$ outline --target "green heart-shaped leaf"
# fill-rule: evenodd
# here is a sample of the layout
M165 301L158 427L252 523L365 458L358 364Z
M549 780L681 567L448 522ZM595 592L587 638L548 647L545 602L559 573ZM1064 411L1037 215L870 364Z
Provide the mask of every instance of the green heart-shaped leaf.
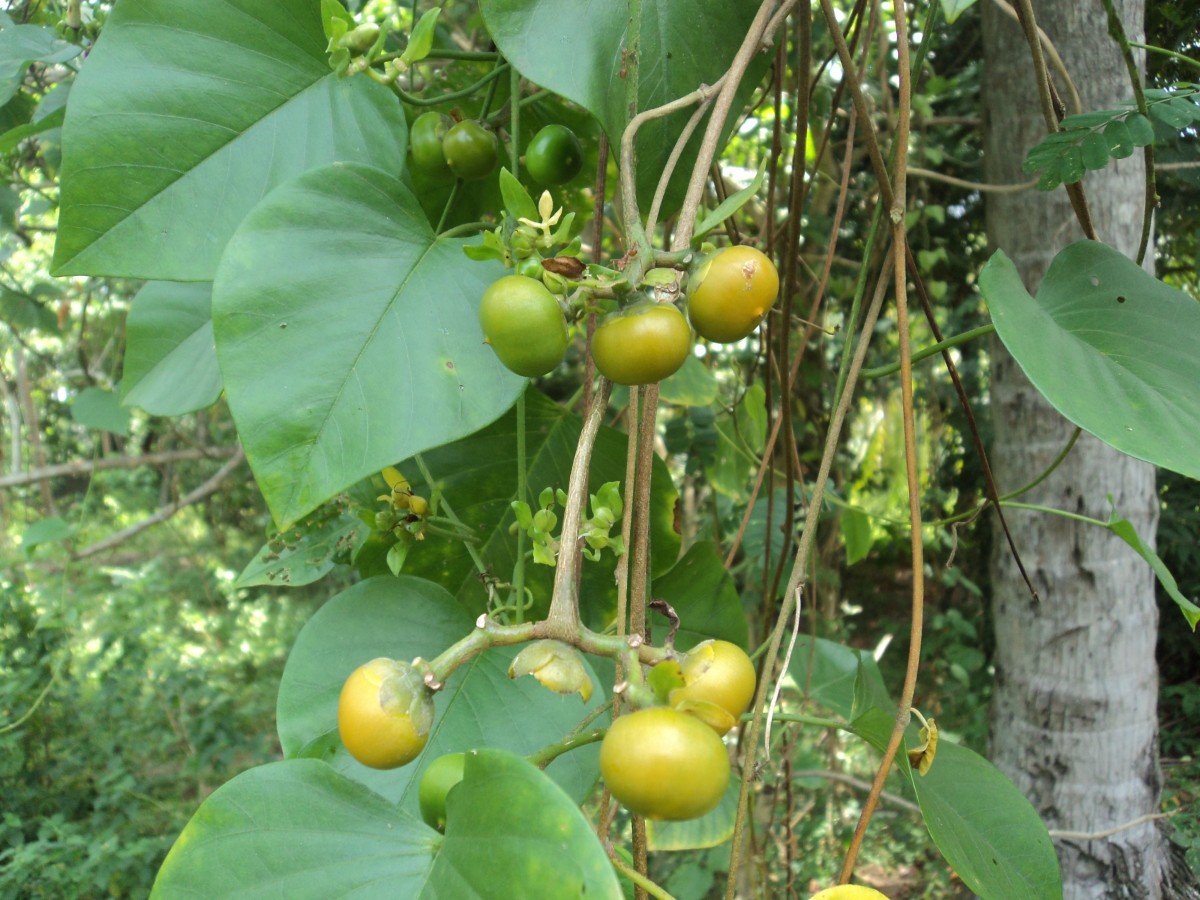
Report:
M122 402L159 416L177 416L213 405L220 395L222 384L215 351L211 313L211 283L149 282L138 291L127 318L126 333L127 345L122 386Z
M1038 289L1036 301L1026 290L1015 265L999 250L980 273L979 283L1001 340L1037 389L1064 417L1122 452L1194 478L1200 478L1200 455L1196 451L1200 420L1200 303L1154 278L1119 252L1099 242L1079 241L1057 254Z
M218 354L230 405L255 476L277 523L290 523L351 484L399 460L475 431L508 409L526 382L503 367L483 341L476 310L484 289L502 272L497 265L465 261L460 240L437 239L409 188L387 173L357 165L335 164L310 171L276 190L252 211L230 241L214 283L213 314Z
M251 769L222 786L204 801L175 843L159 871L151 897L163 899L185 897L291 898L295 900L323 900L330 897L415 897L428 882L437 835L418 818L316 760L289 760Z
M272 189L308 168L339 160L371 163L389 171L400 171L404 162L406 127L400 107L388 90L364 77L340 79L330 71L318 3L306 0L123 0L114 10L72 89L63 137L62 213L52 269L56 275L92 274L171 280L212 280L223 246L247 212Z

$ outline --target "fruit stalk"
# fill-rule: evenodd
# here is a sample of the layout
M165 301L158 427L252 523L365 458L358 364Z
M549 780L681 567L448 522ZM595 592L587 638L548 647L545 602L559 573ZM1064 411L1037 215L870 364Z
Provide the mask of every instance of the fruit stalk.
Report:
M579 551L579 536L583 505L586 498L591 455L604 411L607 407L612 385L608 380L602 377L586 414L570 475L560 541L560 549L550 607L546 621L547 636L575 645L579 642L580 624L578 604L578 591L575 574Z

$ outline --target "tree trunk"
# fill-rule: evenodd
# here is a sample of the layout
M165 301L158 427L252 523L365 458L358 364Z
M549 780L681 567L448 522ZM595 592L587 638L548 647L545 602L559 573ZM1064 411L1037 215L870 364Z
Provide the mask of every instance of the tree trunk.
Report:
M998 529L992 574L996 651L996 682L991 721L992 758L1030 799L1051 829L1087 834L1108 830L1158 811L1160 784L1157 739L1156 607L1153 576L1148 566L1121 541L1096 527L1052 515L1012 510L1007 515L1019 552L1040 599L1032 598ZM990 2L982 4L985 51L985 173L988 182L1011 184L1030 178L1021 169L1022 157L1046 132L1027 45L1019 25ZM1154 467L1121 454L1085 433L1058 470L1020 500L1107 520L1109 497L1146 542L1153 540L1158 512ZM1029 383L997 341L992 348L991 397L994 432L990 456L1001 493L1027 483L1046 470L1074 432ZM1146 821L1102 838L1056 838L1066 898L1157 898L1166 896L1167 847L1154 821ZM1116 43L1108 37L1104 9L1098 1L1045 0L1034 4L1038 23L1054 43L1080 92L1085 110L1115 108L1133 95ZM1013 258L1029 289L1036 288L1057 251L1083 236L1064 191L987 195L988 240ZM1144 166L1141 152L1086 177L1083 183L1099 239L1134 257L1141 232ZM1144 0L1115 0L1130 40L1142 40Z

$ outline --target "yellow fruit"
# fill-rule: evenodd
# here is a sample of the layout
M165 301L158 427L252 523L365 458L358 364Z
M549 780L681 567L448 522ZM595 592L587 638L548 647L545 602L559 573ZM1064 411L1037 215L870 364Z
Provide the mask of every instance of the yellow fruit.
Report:
M827 888L812 896L809 900L890 900L884 894L872 888L860 885L852 885L848 884Z

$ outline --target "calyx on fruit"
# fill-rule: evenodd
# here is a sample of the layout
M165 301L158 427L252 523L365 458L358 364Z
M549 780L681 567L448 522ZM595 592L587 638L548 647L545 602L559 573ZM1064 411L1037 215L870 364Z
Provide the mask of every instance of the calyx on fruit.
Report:
M556 640L545 639L533 642L524 647L510 665L508 672L510 678L517 678L531 673L544 687L561 694L579 693L586 704L593 692L593 685L578 651L566 644Z

